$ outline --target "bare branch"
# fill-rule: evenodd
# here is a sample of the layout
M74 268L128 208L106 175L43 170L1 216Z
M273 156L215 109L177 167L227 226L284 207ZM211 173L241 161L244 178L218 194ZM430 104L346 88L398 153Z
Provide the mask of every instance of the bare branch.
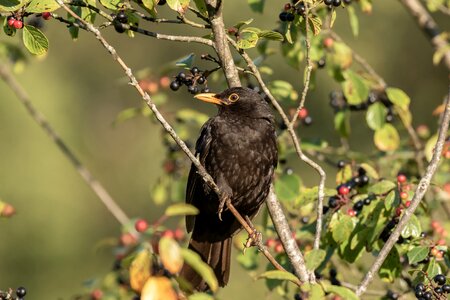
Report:
M424 175L418 184L410 205L405 211L398 224L381 250L373 264L358 287L356 292L358 296L364 294L368 286L372 281L391 250L394 246L402 231L405 227L427 191L430 185L431 180L438 167L439 162L442 156L442 152L446 139L450 121L450 85L449 88L449 94L445 101L445 109L438 132L438 139L434 147L433 155Z
M443 59L444 63L448 70L450 70L450 48L446 48L448 44L445 38L440 34L441 32L437 24L419 0L399 0L405 7L408 11L416 20L418 25L425 33L436 51L445 51L443 54Z
M27 111L36 123L49 135L52 140L75 167L77 171L88 185L103 203L111 214L117 219L120 224L124 225L130 222L129 218L109 194L103 186L94 178L90 172L81 162L61 138L50 125L42 113L39 112L32 104L28 95L25 91L13 76L11 71L3 63L0 67L0 76L2 79L11 89L16 95L18 100L22 103Z

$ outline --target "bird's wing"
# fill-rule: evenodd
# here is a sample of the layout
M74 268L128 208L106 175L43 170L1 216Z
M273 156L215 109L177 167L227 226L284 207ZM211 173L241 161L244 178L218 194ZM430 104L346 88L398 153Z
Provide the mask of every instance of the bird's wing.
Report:
M212 138L211 137L211 125L212 119L210 119L202 126L200 136L196 143L196 156L199 160L202 165L205 166L205 160L208 155ZM192 164L189 174L187 184L186 199L186 203L196 206L195 199L199 192L204 190L203 185L203 180L197 172L197 168ZM195 216L186 216L186 227L188 232L192 231L194 224L195 220Z

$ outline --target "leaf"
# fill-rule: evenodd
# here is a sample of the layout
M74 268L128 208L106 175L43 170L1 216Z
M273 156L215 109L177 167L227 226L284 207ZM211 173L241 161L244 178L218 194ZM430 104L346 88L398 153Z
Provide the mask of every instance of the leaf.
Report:
M208 16L208 13L206 5L204 0L194 0L195 5L197 9L200 13L202 15L206 17Z
M296 199L295 202L295 206L303 206L313 202L317 200L318 198L318 188L317 186L312 188L307 188L305 187L301 188L299 195ZM325 197L330 197L336 195L337 193L336 189L329 189L325 188L324 193L325 191Z
M442 270L439 264L436 260L435 258L431 258L426 268L426 272L428 277L431 278L439 274L442 274Z
M113 123L114 126L118 125L118 124L131 119L138 116L142 115L142 110L141 108L131 107L133 108L128 108L119 112L119 113L116 117Z
M190 54L182 58L175 62L176 66L180 67L191 68L193 65L195 59L195 55L194 53L190 53Z
M285 202L292 202L298 197L300 190L301 181L298 175L294 174L284 174L278 178L278 179L275 183L275 190L276 194L280 201Z
M36 55L40 55L44 54L48 51L49 43L47 37L38 29L30 25L25 25L23 29L23 42L25 46L32 54Z
M188 298L188 300L214 300L214 297L208 294L204 293L197 293L190 295Z
M394 127L390 124L385 124L383 127L375 131L374 138L374 142L376 146L379 150L387 152L388 151L393 151L397 149L399 147L400 143L400 138L398 133L395 127Z
M119 7L122 1L120 0L99 0L102 5L111 10L117 10Z
M191 250L183 248L181 250L181 254L186 264L187 264L199 274L205 281L213 292L216 292L218 288L218 282L212 269L209 265L205 263L199 255Z
M267 271L261 274L256 278L261 279L261 278L270 279L283 280L287 281L298 282L298 278L293 274L289 272L285 271L277 270L270 270L272 271Z
M55 10L59 8L60 7L58 3L54 0L33 0L29 2L29 3L26 7L25 11L27 12L36 13L41 13L46 11L50 12Z
M443 58L445 54L449 51L450 51L450 44L446 44L445 46L441 47L439 47L435 53L434 52L432 60L434 65L438 65Z
M250 30L244 29L241 33L237 42L237 46L241 49L247 49L255 47L257 43L259 38L258 33L255 32Z
M16 11L22 7L26 3L25 1L13 0L0 0L0 12L9 12Z
M339 42L335 41L333 44L333 51L330 56L330 62L338 67L343 70L348 69L351 65L353 60L353 56L352 51L346 44Z
M264 8L265 0L248 0L248 3L253 12L262 13Z
M307 269L312 271L316 269L322 262L324 259L326 255L326 251L321 249L316 249L306 253L305 257L306 265Z
M381 181L376 183L368 188L368 192L371 193L378 195L385 194L397 187L397 186L394 182L387 180L383 180Z
M346 70L343 74L346 80L342 84L343 92L346 98L348 103L352 105L357 105L365 102L368 97L369 93L369 88L361 76L350 70Z
M420 235L422 231L422 229L419 221L415 215L412 215L406 226L404 228L401 233L401 236L404 238L410 238L408 237L416 238L420 237Z
M425 153L425 155L428 161L431 161L433 153L434 153L434 149L436 145L438 139L438 135L436 134L432 136L431 136L426 143L424 151Z
M394 191L389 192L384 201L384 203L386 210L391 210L392 208L397 206L400 202L400 198L397 191L393 190Z
M331 15L330 25L330 29L333 28L334 24L334 23L336 19L337 13L336 15L336 10L333 9Z
M141 292L146 282L151 275L151 258L150 253L148 249L143 249L145 250L140 251L133 260L131 264L129 269L130 277L130 282L131 288L137 292Z
M340 184L348 181L352 179L353 178L353 174L352 169L350 164L346 164L343 168L338 171L336 175L336 184Z
M181 14L184 14L186 11L188 9L190 0L167 0L167 3L170 8L175 11L176 11Z
M366 163L361 163L360 166L362 168L366 171L368 176L373 178L377 180L379 179L379 175L375 168L370 165Z
M170 273L174 274L178 273L181 269L183 265L183 259L181 255L180 248L177 242L171 238L166 237L162 237L159 242L159 252L161 261L164 266Z
M169 183L169 178L166 176L162 176L158 181L152 188L150 192L153 201L156 205L160 205L165 203L168 199L168 191L167 191Z
M186 108L184 109L177 110L176 115L176 119L178 122L187 123L193 124L198 126L199 127L207 121L209 117L207 115L200 112L196 110Z
M259 32L258 36L260 37L258 38L262 38L275 41L284 41L284 38L282 34L278 32L274 31L266 30L262 30L264 31Z
M386 93L388 97L389 100L395 105L405 110L408 110L410 102L411 101L408 95L403 91L401 89L388 87L390 88L386 88Z
M337 242L335 243L340 243L348 240L354 228L354 224L351 217L347 215L343 215L341 214L335 222L330 222L330 225L332 233L333 240Z
M346 300L359 300L359 299L354 292L347 288L340 286L338 286L332 285L324 281L325 282L322 282L324 289L326 293L331 293L339 296Z
M244 25L248 25L252 23L255 20L252 18L249 19L244 21L241 21L239 22L233 26L234 28L239 29Z
M408 261L410 265L417 263L425 259L428 255L429 251L429 247L425 246L417 246L407 252Z
M355 12L355 10L353 6L348 5L347 4L346 9L348 13L349 20L353 36L357 37L359 33L359 21L357 16Z
M280 80L276 80L269 82L268 87L274 97L282 101L296 101L298 97L297 93L289 82Z
M336 131L343 137L349 137L351 129L350 122L350 113L346 110L344 111L340 111L335 114L334 121L334 126Z
M308 17L308 21L310 25L310 27L314 35L315 36L316 36L320 33L322 25L322 20L317 15L313 15L310 17Z
M402 269L402 266L400 262L400 257L396 247L393 247L386 258L379 270L379 275L380 277L383 281L392 282L397 278L398 278Z
M376 130L382 128L383 126L386 122L387 110L385 106L381 103L377 102L372 105L370 105L367 111L366 116L366 121L368 125L372 130Z
M170 217L170 216L189 215L196 215L199 213L198 209L194 206L189 204L179 203L178 204L174 204L167 207L164 214Z
M177 294L173 288L170 280L166 277L152 277L147 280L143 288L140 299L143 300L177 300L178 298Z
M157 3L156 2L155 4L156 0L142 0L142 5L150 11L154 10Z

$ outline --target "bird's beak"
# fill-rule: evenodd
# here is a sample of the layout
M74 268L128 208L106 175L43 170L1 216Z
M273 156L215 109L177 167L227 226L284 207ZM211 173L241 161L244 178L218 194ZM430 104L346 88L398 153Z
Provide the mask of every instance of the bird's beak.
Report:
M223 105L224 104L222 100L219 98L217 98L215 93L202 93L194 96L194 98L198 99L202 101L219 105Z

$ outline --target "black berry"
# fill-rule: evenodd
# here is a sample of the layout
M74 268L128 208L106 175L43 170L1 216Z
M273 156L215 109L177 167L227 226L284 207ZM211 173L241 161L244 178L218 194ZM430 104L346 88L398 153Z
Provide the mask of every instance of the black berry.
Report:
M335 197L330 197L328 203L329 207L334 208L338 207L339 203L338 199Z
M198 87L196 86L192 86L192 85L188 87L188 91L192 94L197 94L198 92Z
M313 120L311 116L306 116L302 121L304 125L308 126L312 124Z
M425 286L424 285L423 283L418 283L415 287L415 291L423 291Z
M421 290L416 290L415 293L416 298L420 298L423 297L424 292Z
M294 295L294 300L303 300L303 299L300 294L298 294L298 293Z
M337 276L337 272L336 269L330 269L329 274L331 278L335 278Z
M176 77L177 79L181 81L185 79L186 79L186 74L184 72L180 72Z
M279 16L280 21L284 22L287 21L287 17L288 13L284 11L280 13Z
M122 23L121 23L117 21L116 21L112 23L114 24L114 29L117 30L115 31L119 33L123 33L127 30L123 27Z
M202 89L202 93L209 93L210 91L211 90L207 87L206 87Z
M197 83L202 84L204 84L206 80L204 76L202 76L197 79Z
M337 7L341 5L341 0L333 0L333 6Z
M443 274L439 274L437 275L432 279L439 285L444 285L446 282L446 278Z
M329 6L333 4L333 0L324 0L324 4Z
M195 75L199 73L200 71L198 67L192 67L191 70L190 70L193 75Z
M323 58L321 58L317 63L318 68L324 68L326 64L326 60Z
M360 200L361 201L356 202L353 206L353 209L357 211L361 210L363 208L364 204L364 202Z
M359 177L360 178L360 182L359 186L363 186L369 183L369 177L367 175L364 175Z
M116 18L118 22L123 23L128 23L128 18L125 12L124 11L120 11L117 15Z
M303 224L308 224L309 220L309 217L305 217L307 216L301 218L302 225Z
M437 287L433 290L438 294L442 294L443 292L443 291L442 287Z
M432 293L429 291L425 292L424 291L423 298L427 300L431 300L432 298Z
M388 113L386 116L386 122L391 123L394 119L394 118L393 114Z
M159 0L158 5L165 5L166 4L166 0Z
M170 89L174 91L176 91L180 88L180 84L179 82L175 80L176 81L172 81L170 85Z
M389 290L388 291L386 295L387 298L391 300L395 300L399 298L399 294L393 291Z
M295 15L291 13L287 13L286 17L286 21L290 22L294 20L295 19Z
M343 0L343 2L347 5L351 4L352 0Z
M322 209L323 214L325 214L329 211L329 207L327 206L323 206L323 211Z
M19 287L18 289L17 287L16 294L17 296L21 298L25 296L27 292L25 288L23 287Z
M365 206L366 205L370 205L370 204L372 200L370 197L365 198L363 201Z
M443 292L448 293L450 293L450 285L448 284L444 284L442 287Z
M345 167L346 163L344 160L340 160L339 162L338 160L337 166L340 170L341 169Z

